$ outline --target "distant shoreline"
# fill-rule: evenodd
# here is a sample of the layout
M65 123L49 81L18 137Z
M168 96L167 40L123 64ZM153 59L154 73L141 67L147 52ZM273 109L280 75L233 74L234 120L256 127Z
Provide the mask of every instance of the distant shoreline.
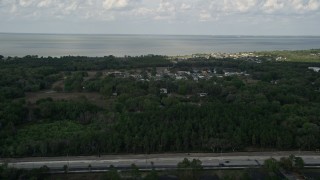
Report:
M116 58L136 57L140 57L157 56L166 57L171 60L185 60L194 58L217 59L222 59L231 58L235 59L244 58L252 58L262 56L272 56L276 59L281 60L287 60L287 57L285 57L284 53L292 53L293 55L299 53L303 53L303 54L307 59L309 55L318 58L320 63L320 47L319 49L297 50L284 50L264 51L242 52L230 53L218 52L204 53L200 53L181 55L167 55L151 54L132 56L128 55L122 56L107 55L103 56L83 56L77 55L55 56L43 56L35 55L13 56L3 56L3 59L30 58L55 58L72 57L97 58L101 58L108 57L112 56Z
M65 34L13 34L15 33L6 34L0 33L0 52L3 56L20 57L27 55L35 55L47 57L74 56L102 57L112 55L119 57L128 56L136 56L152 54L167 56L176 56L197 54L224 53L254 52L284 50L299 50L320 49L320 36L244 36L234 35L230 36L226 35L143 35L106 34L104 35L94 34L89 35Z

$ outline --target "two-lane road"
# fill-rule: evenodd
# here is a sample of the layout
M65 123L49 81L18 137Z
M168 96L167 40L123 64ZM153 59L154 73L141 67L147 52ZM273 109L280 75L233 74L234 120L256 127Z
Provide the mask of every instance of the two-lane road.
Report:
M1 163L7 162L8 166L17 168L28 169L39 168L45 165L46 166L53 170L62 170L64 165L68 165L69 170L88 170L91 164L91 169L102 170L112 165L119 168L128 168L133 163L142 169L150 169L152 163L155 168L162 169L175 168L177 164L185 158L191 159L197 159L201 160L204 167L209 169L222 168L234 168L257 167L263 165L264 161L269 158L272 157L279 160L282 157L288 157L291 153L302 158L307 166L320 167L320 153L312 152L246 152L242 153L209 153L175 154L160 154L138 155L109 155L98 157L94 156L70 157L44 157L8 159L0 159Z

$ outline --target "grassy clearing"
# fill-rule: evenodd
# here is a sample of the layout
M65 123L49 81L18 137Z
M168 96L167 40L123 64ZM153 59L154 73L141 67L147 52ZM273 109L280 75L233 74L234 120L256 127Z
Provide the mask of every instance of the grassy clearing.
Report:
M275 51L259 52L255 53L259 55L260 55L276 57L281 57L280 61L284 61L299 62L320 62L320 49L315 49L313 50L306 50L288 51Z

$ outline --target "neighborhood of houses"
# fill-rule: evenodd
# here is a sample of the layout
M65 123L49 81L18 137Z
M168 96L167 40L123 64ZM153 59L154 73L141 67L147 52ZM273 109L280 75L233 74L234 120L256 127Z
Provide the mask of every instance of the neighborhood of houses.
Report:
M245 72L240 72L233 69L223 69L218 70L215 68L204 68L202 69L192 68L192 70L188 71L177 70L173 68L164 68L159 67L152 71L149 69L147 70L137 69L133 71L108 71L104 72L104 76L111 76L117 78L132 78L138 81L162 80L168 78L175 80L190 80L194 81L207 80L213 77L217 77L220 78L228 76L250 76ZM168 90L165 88L160 88L160 94L168 94ZM204 97L208 95L205 91L201 93L197 93L199 97ZM115 92L114 96L118 96Z
M217 77L221 78L225 76L248 76L250 75L245 72L240 72L232 69L228 69L218 70L215 68L208 68L200 69L192 68L192 70L188 71L177 70L168 68L157 68L155 73L149 72L152 70L140 70L140 69L133 71L110 71L104 72L104 75L108 76L112 76L116 78L130 78L130 77L136 80L143 81L150 81L150 79L155 80L162 80L166 78L171 78L177 80L192 80L196 81L203 80L207 80L213 77Z
M261 56L256 54L252 52L234 53L228 53L214 52L216 53L204 54L196 54L180 56L172 56L168 58L174 61L182 61L187 60L191 58L195 58L208 59L212 58L217 59L224 59L228 58L237 59L241 59L245 58L245 59L257 62L257 63L261 63Z
M148 69L139 69L127 71L126 70L108 71L104 72L104 76L112 76L116 78L132 78L137 81L145 81L156 80L154 81L163 80L169 78L175 80L190 80L194 81L207 80L216 77L221 78L229 76L249 76L250 74L243 72L238 71L234 69L230 69L204 68L200 69L196 68L192 68L191 70L179 70L172 68L159 67L154 70ZM316 72L320 72L320 67L309 67L308 69ZM165 88L161 88L160 91L161 94L168 94L168 90ZM205 92L197 94L201 97L204 97L208 95ZM270 82L273 84L278 84L278 80ZM117 93L112 95L117 96Z
M260 56L252 52L234 53L229 53L213 52L215 53L205 54L196 54L181 56L171 56L171 59L188 60L190 58L203 58L207 59L212 58L218 59L233 58L237 59L240 58L259 58Z

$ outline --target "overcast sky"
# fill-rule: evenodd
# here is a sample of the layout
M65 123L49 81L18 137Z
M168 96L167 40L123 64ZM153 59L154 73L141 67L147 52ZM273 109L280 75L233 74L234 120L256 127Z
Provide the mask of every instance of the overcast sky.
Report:
M320 35L320 0L0 0L0 32L52 33L119 34L178 34L231 35Z

